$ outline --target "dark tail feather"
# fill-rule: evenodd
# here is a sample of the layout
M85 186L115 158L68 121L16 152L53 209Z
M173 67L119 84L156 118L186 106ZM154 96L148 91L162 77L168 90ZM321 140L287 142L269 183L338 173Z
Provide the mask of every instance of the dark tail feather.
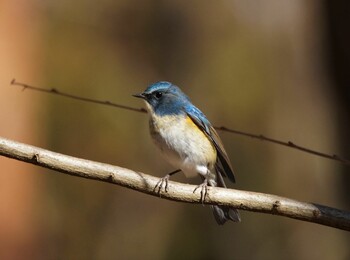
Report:
M241 220L240 216L238 212L235 208L227 207L229 206L224 206L212 205L211 207L213 211L213 216L214 214L215 219L219 225L223 225L228 220L230 220L234 222L240 222Z
M227 206L212 205L211 208L212 208L215 219L219 225L223 225L228 220L230 220L234 222L240 222L241 220L238 210L234 208ZM223 179L219 168L217 166L216 169L216 176L217 186L220 187L226 188L226 186Z

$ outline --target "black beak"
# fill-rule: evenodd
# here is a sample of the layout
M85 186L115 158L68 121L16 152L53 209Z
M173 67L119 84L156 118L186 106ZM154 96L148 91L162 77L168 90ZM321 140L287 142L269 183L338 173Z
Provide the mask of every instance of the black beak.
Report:
M137 94L131 95L137 98L140 98L145 99L145 94L143 93L139 93L141 94Z

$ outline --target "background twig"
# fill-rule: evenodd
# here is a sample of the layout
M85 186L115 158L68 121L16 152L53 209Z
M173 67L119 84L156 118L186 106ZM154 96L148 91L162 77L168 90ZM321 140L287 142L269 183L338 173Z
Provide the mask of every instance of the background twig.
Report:
M86 178L110 183L133 189L154 196L159 196L154 187L159 179L146 174L115 166L82 159L61 154L3 138L0 138L0 155L37 165L60 172L74 176ZM303 202L268 194L229 189L217 188L209 187L208 196L204 204L212 204L229 205L244 210L272 214L302 220L345 230L350 231L350 212L316 204ZM190 203L199 203L200 193L192 193L196 186L169 181L169 190L167 193L161 192L161 197L171 200Z
M290 141L283 141L268 137L261 134L259 135L245 132L229 128L225 126L214 126L217 130L244 136L265 141L284 146L304 152L325 158L337 161L346 165L350 165L350 160L335 154L329 154L310 149L296 144ZM23 87L23 90L28 89L57 95L77 100L83 101L110 106L135 112L146 113L148 112L142 108L136 108L107 101L103 101L79 96L66 93L60 91L54 88L49 89L32 86L27 84L18 82L14 79L11 81L11 85L14 85Z

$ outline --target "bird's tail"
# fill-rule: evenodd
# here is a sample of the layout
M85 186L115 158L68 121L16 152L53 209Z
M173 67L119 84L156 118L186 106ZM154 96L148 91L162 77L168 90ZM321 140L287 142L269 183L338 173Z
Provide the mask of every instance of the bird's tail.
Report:
M241 220L238 210L232 207L226 206L217 205L213 205L211 206L215 219L219 225L223 225L228 220L230 220L234 222L240 222ZM226 186L223 179L219 169L216 169L216 185L214 186L226 188Z
M225 224L226 221L229 220L236 222L240 222L241 221L239 213L237 209L230 207L226 206L212 205L211 207L213 211L213 216L214 214L215 219L219 225L221 225Z

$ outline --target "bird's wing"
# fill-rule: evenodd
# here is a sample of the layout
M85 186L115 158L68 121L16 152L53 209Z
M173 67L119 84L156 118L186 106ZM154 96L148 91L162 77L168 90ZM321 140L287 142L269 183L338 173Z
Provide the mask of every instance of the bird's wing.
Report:
M193 106L185 108L187 114L192 120L206 135L212 142L216 148L218 157L216 165L217 170L223 174L223 175L228 177L232 182L236 182L235 181L234 173L230 161L226 152L224 148L221 140L216 131L202 112L197 108Z

